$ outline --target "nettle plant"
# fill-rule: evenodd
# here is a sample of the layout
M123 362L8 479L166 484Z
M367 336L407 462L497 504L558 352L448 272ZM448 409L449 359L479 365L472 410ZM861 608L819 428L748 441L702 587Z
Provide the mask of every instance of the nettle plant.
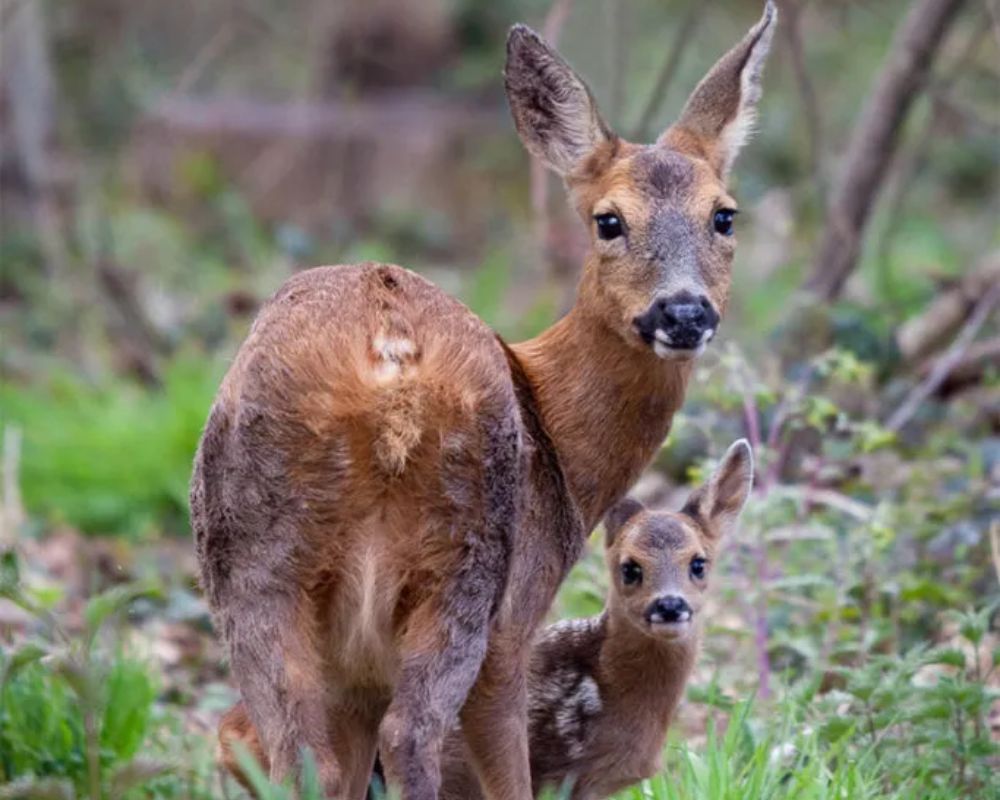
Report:
M154 597L158 591L150 585L134 584L114 587L90 598L82 608L82 630L69 632L53 609L60 595L24 586L14 552L0 553L0 599L10 601L30 615L34 637L14 643L0 642L0 797L69 800L129 800L133 798L184 798L208 800L207 781L195 771L208 772L209 763L180 752L184 746L177 721L165 717L156 706L158 687L146 663L123 653L113 623L136 599ZM149 752L172 749L171 758L159 758ZM167 735L170 741L152 747L155 739ZM186 767L175 759L183 755Z

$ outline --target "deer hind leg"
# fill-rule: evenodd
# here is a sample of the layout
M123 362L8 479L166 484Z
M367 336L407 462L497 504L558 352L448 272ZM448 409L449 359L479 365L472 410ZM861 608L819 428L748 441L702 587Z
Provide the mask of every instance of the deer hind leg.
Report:
M359 695L351 697L332 708L330 715L330 724L335 755L344 775L345 797L354 800L370 797L369 786L375 760L379 721L384 712L385 704L381 697ZM253 787L243 770L237 756L237 748L242 747L258 764L266 775L270 770L270 761L255 727L251 721L245 705L241 701L223 715L219 729L218 763L227 771L250 793L254 794Z
M458 712L477 673L485 653L489 620L489 604L484 602L478 610L463 614L464 620L449 619L442 605L431 599L413 612L401 647L402 665L396 689L380 729L380 752L389 788L400 791L404 800L436 800L440 787L440 759L445 736L457 720Z
M424 599L409 615L399 648L400 670L393 697L380 729L380 753L390 789L401 789L404 800L436 800L441 784L440 761L445 736L453 726L485 656L492 619L500 606L507 582L520 502L518 477L520 440L516 417L510 415L486 416L480 421L481 463L469 465L465 456L445 459L444 482L451 498L475 498L474 503L457 502L452 511L432 526L449 555L432 570L438 582L433 588L419 587Z
M229 648L232 670L248 713L270 765L270 778L274 783L297 777L302 750L309 747L316 761L321 785L327 795L341 797L344 786L344 773L336 758L329 722L330 692L315 634L315 612L312 603L303 591L290 589L287 584L261 586L255 583L236 596L231 595L221 615Z

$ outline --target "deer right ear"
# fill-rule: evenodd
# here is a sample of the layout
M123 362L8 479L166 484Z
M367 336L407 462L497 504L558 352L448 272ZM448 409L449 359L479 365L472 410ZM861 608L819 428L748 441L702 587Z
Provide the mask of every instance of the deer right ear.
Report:
M747 139L754 123L756 108L762 93L761 82L763 69L776 26L777 12L774 0L767 0L763 16L738 44L718 61L691 94L678 121L662 135L660 141L672 147L706 158L723 179L727 176L739 151Z
M741 439L730 446L708 481L691 495L683 509L684 513L698 520L711 538L717 539L730 529L742 511L752 489L754 468L752 450L746 439Z
M630 497L626 497L621 500L609 511L604 520L605 536L606 547L610 547L623 527L640 512L646 509L642 503Z
M508 35L505 74L506 93L517 131L527 150L540 159L551 169L562 176L569 174L600 144L613 140L614 136L601 118L589 89L557 52L536 33L526 26L518 24L513 27Z

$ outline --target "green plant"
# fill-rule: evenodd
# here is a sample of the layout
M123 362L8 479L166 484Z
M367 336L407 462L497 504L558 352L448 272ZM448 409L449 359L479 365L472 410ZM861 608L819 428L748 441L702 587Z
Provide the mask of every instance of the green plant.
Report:
M0 598L12 602L29 613L40 631L39 638L0 648L0 798L86 798L90 800L128 800L132 798L208 798L208 791L190 791L191 782L183 780L183 771L171 755L149 749L156 727L169 726L169 721L158 718L156 706L157 686L147 665L104 639L110 639L109 623L139 597L155 597L155 587L139 585L119 586L90 598L83 609L83 629L77 634L69 634L37 595L19 581L17 560L12 552L5 552L0 573ZM204 762L190 770L205 769Z

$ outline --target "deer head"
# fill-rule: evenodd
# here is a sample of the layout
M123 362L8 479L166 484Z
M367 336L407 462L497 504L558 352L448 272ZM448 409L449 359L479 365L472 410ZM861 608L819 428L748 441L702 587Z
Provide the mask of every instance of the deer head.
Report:
M528 151L564 179L571 201L589 229L591 239L577 306L636 348L650 349L662 359L690 359L700 354L714 335L727 304L735 245L734 222L738 204L726 189L728 173L750 130L761 91L762 70L778 16L774 4L768 0L763 17L733 49L720 59L693 91L678 120L651 145L633 144L616 135L603 119L587 86L554 49L525 25L512 28L507 42L506 92L518 133Z

